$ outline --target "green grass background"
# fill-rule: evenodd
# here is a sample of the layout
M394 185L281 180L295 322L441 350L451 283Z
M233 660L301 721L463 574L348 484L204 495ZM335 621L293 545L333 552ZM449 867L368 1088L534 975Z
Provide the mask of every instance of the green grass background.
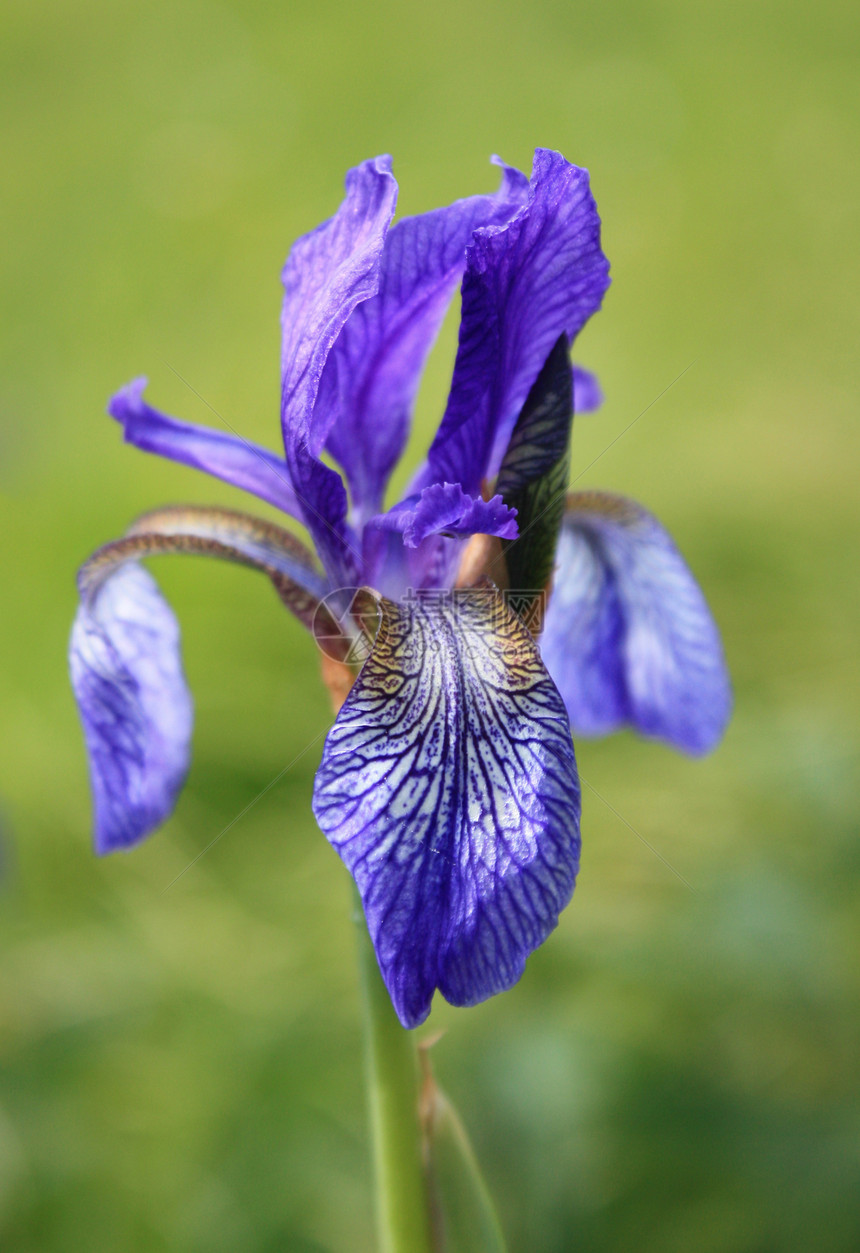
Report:
M210 404L248 438L277 443L279 269L291 240L335 210L347 166L379 151L393 152L406 213L496 185L489 153L528 167L537 143L590 167L615 282L575 354L603 380L605 409L576 423L573 460L581 483L633 494L665 520L701 581L723 630L738 706L723 747L698 763L626 734L576 746L585 781L583 869L574 902L515 990L471 1011L436 1004L426 1030L447 1029L434 1054L438 1074L469 1126L515 1252L575 1253L853 1253L860 1245L858 670L858 15L850 2L621 0L400 3L5 1L0 18L2 181L0 842L0 1246L13 1252L362 1253L373 1245L353 940L346 875L310 817L310 790L329 716L312 645L261 580L246 571L186 560L153 565L181 621L197 716L193 770L174 819L134 854L94 859L84 753L64 660L78 564L143 509L179 499L243 506L232 489L125 447L103 408L112 389L148 371L153 403L193 421L214 422ZM450 322L429 365L409 454L414 465L442 410L457 335Z

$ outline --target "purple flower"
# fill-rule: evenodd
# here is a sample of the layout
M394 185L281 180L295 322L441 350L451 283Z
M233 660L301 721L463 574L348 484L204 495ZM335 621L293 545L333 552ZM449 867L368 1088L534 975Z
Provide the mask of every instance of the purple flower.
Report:
M135 446L196 467L255 494L305 524L315 552L275 525L221 509L164 509L138 520L123 539L101 548L80 571L81 603L71 637L71 669L89 753L98 852L132 847L170 815L188 769L192 715L173 614L138 559L161 552L201 553L236 561L266 573L284 603L325 645L331 687L349 691L326 741L312 802L320 826L356 880L384 980L405 1026L423 1022L437 987L455 1005L472 1005L518 980L528 954L546 938L572 893L578 868L580 792L570 732L597 735L627 724L695 754L714 747L727 721L731 700L718 635L698 588L662 526L631 501L584 492L565 498L571 414L600 404L597 380L569 362L569 345L600 303L610 279L587 173L550 151L537 150L531 179L503 164L499 190L392 224L397 189L387 156L366 162L347 175L345 199L335 216L295 243L284 269L281 412L283 456L226 433L180 422L149 407L139 379L114 396L108 410ZM425 359L458 284L462 291L462 321L451 389L442 422L404 501L384 511L385 488L407 440L413 402ZM355 681L350 662L364 642L366 659ZM543 596L555 575L539 651ZM371 647L366 630L368 615L379 625Z

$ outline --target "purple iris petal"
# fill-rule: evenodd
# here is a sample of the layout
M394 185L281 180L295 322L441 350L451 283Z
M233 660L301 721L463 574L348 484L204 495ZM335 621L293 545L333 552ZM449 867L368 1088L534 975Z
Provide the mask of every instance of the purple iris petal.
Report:
M496 474L516 417L549 352L563 332L572 341L589 317L598 309L608 284L608 263L600 247L600 223L586 171L568 163L560 154L540 149L536 152L528 203L507 225L477 229L467 252L467 264L462 287L462 317L459 346L447 410L429 453L427 475L423 482L460 481L466 491L477 492L483 478Z
M662 738L688 753L699 754L714 748L725 728L731 711L731 691L718 631L698 585L665 529L646 510L624 498L594 493L571 494L559 542L558 566L541 644L542 656L564 697L575 734L600 736L628 722L645 735Z
M69 645L72 681L84 726L95 805L96 850L103 853L135 844L170 815L184 780L189 760L192 708L180 661L179 630L172 612L138 559L168 553L215 556L260 570L269 577L283 603L309 629L327 635L330 649L340 637L338 626L320 602L329 588L310 553L291 534L270 523L235 511L190 507L157 510L139 519L125 538L100 548L78 573L81 602Z
M188 770L193 707L181 666L178 624L151 576L136 563L128 563L111 576L79 608L73 628L70 651L71 677L83 724L95 807L95 845L99 854L134 845L171 813Z
M332 578L347 581L356 575L359 561L355 539L346 524L347 499L341 477L319 459L330 424L330 415L316 404L321 377L330 351L346 321L357 305L377 293L384 239L395 207L397 189L388 157L378 157L348 172L345 198L334 217L297 241L291 250L282 274L285 293L282 314L282 420L286 457L305 522Z
M602 390L596 376L578 365L573 365L573 374L574 413L578 415L595 411L602 405L604 398Z
M276 507L297 518L302 516L290 479L286 462L269 450L234 435L170 418L151 407L142 399L147 380L139 377L121 389L109 402L108 413L123 425L125 440L141 449L202 470L241 489L255 494Z
M319 824L356 879L383 977L401 1021L410 1028L425 1020L436 987L454 1005L472 1005L511 985L521 976L527 955L546 938L572 893L579 862L579 783L564 705L525 627L493 591L418 599L405 606L382 601L383 619L374 649L329 734L315 784L314 811Z
M517 537L516 510L507 507L499 494L487 501L467 495L458 484L435 484L425 489L418 495L407 499L386 514L379 516L372 522L383 529L401 531L404 545L414 549L427 537L442 533L452 536L463 537L478 533L489 534L511 539Z
M389 474L403 450L420 373L465 265L466 248L476 227L505 223L525 201L528 183L520 172L505 166L498 193L463 199L450 206L397 222L387 236L382 253L378 293L358 306L350 316L326 361L317 402L318 419L330 427L326 447L345 470L348 479L353 507L364 517L379 510Z

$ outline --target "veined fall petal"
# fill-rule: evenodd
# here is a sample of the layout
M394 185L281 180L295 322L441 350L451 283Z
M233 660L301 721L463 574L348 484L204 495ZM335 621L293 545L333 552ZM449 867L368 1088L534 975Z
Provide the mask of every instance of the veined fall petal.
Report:
M95 812L94 828L96 852L105 853L134 845L171 814L189 767L193 709L182 668L177 621L150 574L137 564L124 565L78 607L70 644L70 673L84 729Z
M424 1020L436 987L454 1005L475 1004L519 979L527 957L549 934L573 891L579 860L580 791L568 721L559 693L544 667L532 637L492 586L459 594L418 597L405 606L382 600L382 621L374 647L328 736L315 786L313 810L321 827L350 870L358 887L383 977L402 1022L411 1028Z
M542 656L563 694L575 735L602 735L628 724L648 736L660 738L693 755L710 751L721 738L731 712L731 688L717 628L701 590L666 530L649 512L626 498L595 492L570 493L558 547L556 574L541 644Z

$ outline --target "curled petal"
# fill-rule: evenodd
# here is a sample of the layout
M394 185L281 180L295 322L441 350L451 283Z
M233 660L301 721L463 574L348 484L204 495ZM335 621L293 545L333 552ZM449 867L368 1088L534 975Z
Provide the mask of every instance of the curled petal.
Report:
M413 599L403 606L382 599L382 623L373 649L329 734L315 784L314 811L321 827L356 879L382 974L400 1019L409 1028L425 1020L436 987L454 1005L472 1005L510 986L521 976L528 954L547 937L573 890L579 859L579 786L566 712L557 690L543 666L532 637L492 587L482 590Z
M629 723L645 735L660 738L693 755L710 751L720 740L731 713L731 689L718 631L701 591L668 533L652 515L630 500L604 493L571 493L559 541L557 569L541 644L543 658L563 694L575 735L602 735Z
M350 645L320 599L329 588L306 549L281 528L233 511L189 508L159 510L140 518L126 538L102 547L78 574L81 602L72 631L70 658L72 681L84 727L95 808L95 839L97 851L104 853L136 844L169 816L183 784L189 761L192 708L180 661L179 630L173 614L150 575L137 563L143 557L174 553L216 556L266 572L285 605L310 629L326 636L328 656L346 655Z
M73 628L70 649L71 679L84 728L95 811L95 846L100 854L132 846L170 815L184 782L190 758L192 704L181 665L178 624L150 575L137 564L124 565L80 605Z
M590 316L598 309L609 282L608 263L600 247L600 223L586 171L568 163L559 153L537 150L527 204L504 226L478 229L469 248L462 288L462 316L459 345L448 406L428 456L428 481L460 481L466 491L478 491L482 479L496 474L517 416L554 343L565 333L571 342Z
M143 450L201 470L255 495L296 518L302 517L286 462L268 449L229 433L177 420L155 410L143 400L146 378L138 378L111 397L107 410L122 426L126 441Z
M467 495L458 484L435 484L423 490L420 495L411 497L374 521L381 529L401 531L404 544L409 548L416 548L427 537L442 533L449 536L464 537L479 533L511 538L517 535L516 510L508 507L498 494L489 500Z

